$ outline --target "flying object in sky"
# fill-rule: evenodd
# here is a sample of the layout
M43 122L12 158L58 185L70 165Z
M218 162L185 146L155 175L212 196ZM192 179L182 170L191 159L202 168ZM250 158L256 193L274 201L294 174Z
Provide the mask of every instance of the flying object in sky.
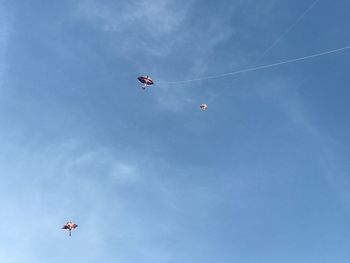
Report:
M71 236L71 231L78 227L78 225L70 221L71 222L67 222L62 228L62 229L69 230L69 236Z
M142 89L144 89L148 86L150 86L154 84L154 82L151 77L147 76L139 76L138 79L143 85L142 84Z
M204 103L200 105L200 109L203 111L207 110L208 109L208 105Z

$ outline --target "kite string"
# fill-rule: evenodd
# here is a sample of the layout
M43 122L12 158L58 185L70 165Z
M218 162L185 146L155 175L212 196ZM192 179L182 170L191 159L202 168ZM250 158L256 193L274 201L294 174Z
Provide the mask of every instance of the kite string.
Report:
M350 49L350 45L343 47L314 54L302 57L287 60L270 64L255 67L229 72L216 75L209 76L193 79L177 81L169 82L161 82L164 84L173 84L186 83L205 80L220 78L222 77L235 75L258 70L274 67L281 65L297 62L302 60L306 60L312 58L318 57L330 54L340 52L345 50Z
M272 45L267 48L260 57L255 63L257 63L263 59L272 49L288 35L303 19L316 5L320 0L315 0L296 20L292 25L288 27L284 33L272 43Z
M262 54L254 63L255 64L262 60L271 50L289 34L302 20L316 5L320 0L314 0L311 5L306 8L304 12L296 19L294 23L287 28L282 35L275 40ZM181 83L185 83L182 81L180 82L159 82L161 83L168 84ZM225 88L223 89L215 95L215 97L220 94L225 90ZM189 81L184 81L187 82L191 82L191 80L187 80ZM192 81L196 81L198 80L194 80Z
M253 65L255 65L261 61L270 51L288 35L303 19L316 5L320 0L314 0L311 5L306 8L302 14L296 19L294 23L289 26L284 32L284 33L279 36L254 62ZM228 87L229 86L227 86L223 88L218 92L212 96L209 100L211 102L214 100L225 91Z

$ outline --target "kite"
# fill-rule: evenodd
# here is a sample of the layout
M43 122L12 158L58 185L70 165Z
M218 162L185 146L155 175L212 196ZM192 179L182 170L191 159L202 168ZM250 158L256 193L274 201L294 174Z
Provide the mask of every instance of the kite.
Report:
M78 227L78 225L70 221L71 222L67 222L62 228L62 229L69 230L69 236L71 236L71 231Z
M142 84L142 89L144 89L148 86L150 86L154 84L154 82L151 77L147 76L139 76L138 79Z

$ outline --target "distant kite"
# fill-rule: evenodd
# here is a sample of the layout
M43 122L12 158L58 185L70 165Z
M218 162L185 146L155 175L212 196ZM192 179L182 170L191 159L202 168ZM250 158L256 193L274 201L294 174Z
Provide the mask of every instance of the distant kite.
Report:
M154 84L154 82L151 77L147 76L140 76L139 78L138 76L138 80L144 85L142 85L142 89L144 89L148 86L150 86Z
M67 222L62 228L62 229L69 230L69 236L71 236L71 231L78 227L78 225L72 222Z
M200 109L203 111L207 110L208 109L208 105L204 103L200 105Z

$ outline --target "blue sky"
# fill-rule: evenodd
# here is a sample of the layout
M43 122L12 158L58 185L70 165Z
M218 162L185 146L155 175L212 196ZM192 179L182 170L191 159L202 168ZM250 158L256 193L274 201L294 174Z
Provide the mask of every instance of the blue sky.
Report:
M186 263L205 262L273 263L278 262L337 263L348 262L350 238L349 150L350 138L349 112L350 52L346 51L301 62L225 78L174 85L160 84L142 92L135 77L147 73L159 82L197 78L285 60L350 45L348 1L321 1L276 45L258 62L259 58L313 2L285 0L246 1L146 0L4 1L0 3L0 229L0 262L13 263L99 262ZM68 219L80 225L70 238L60 228ZM209 111L199 111L199 103L209 103Z

